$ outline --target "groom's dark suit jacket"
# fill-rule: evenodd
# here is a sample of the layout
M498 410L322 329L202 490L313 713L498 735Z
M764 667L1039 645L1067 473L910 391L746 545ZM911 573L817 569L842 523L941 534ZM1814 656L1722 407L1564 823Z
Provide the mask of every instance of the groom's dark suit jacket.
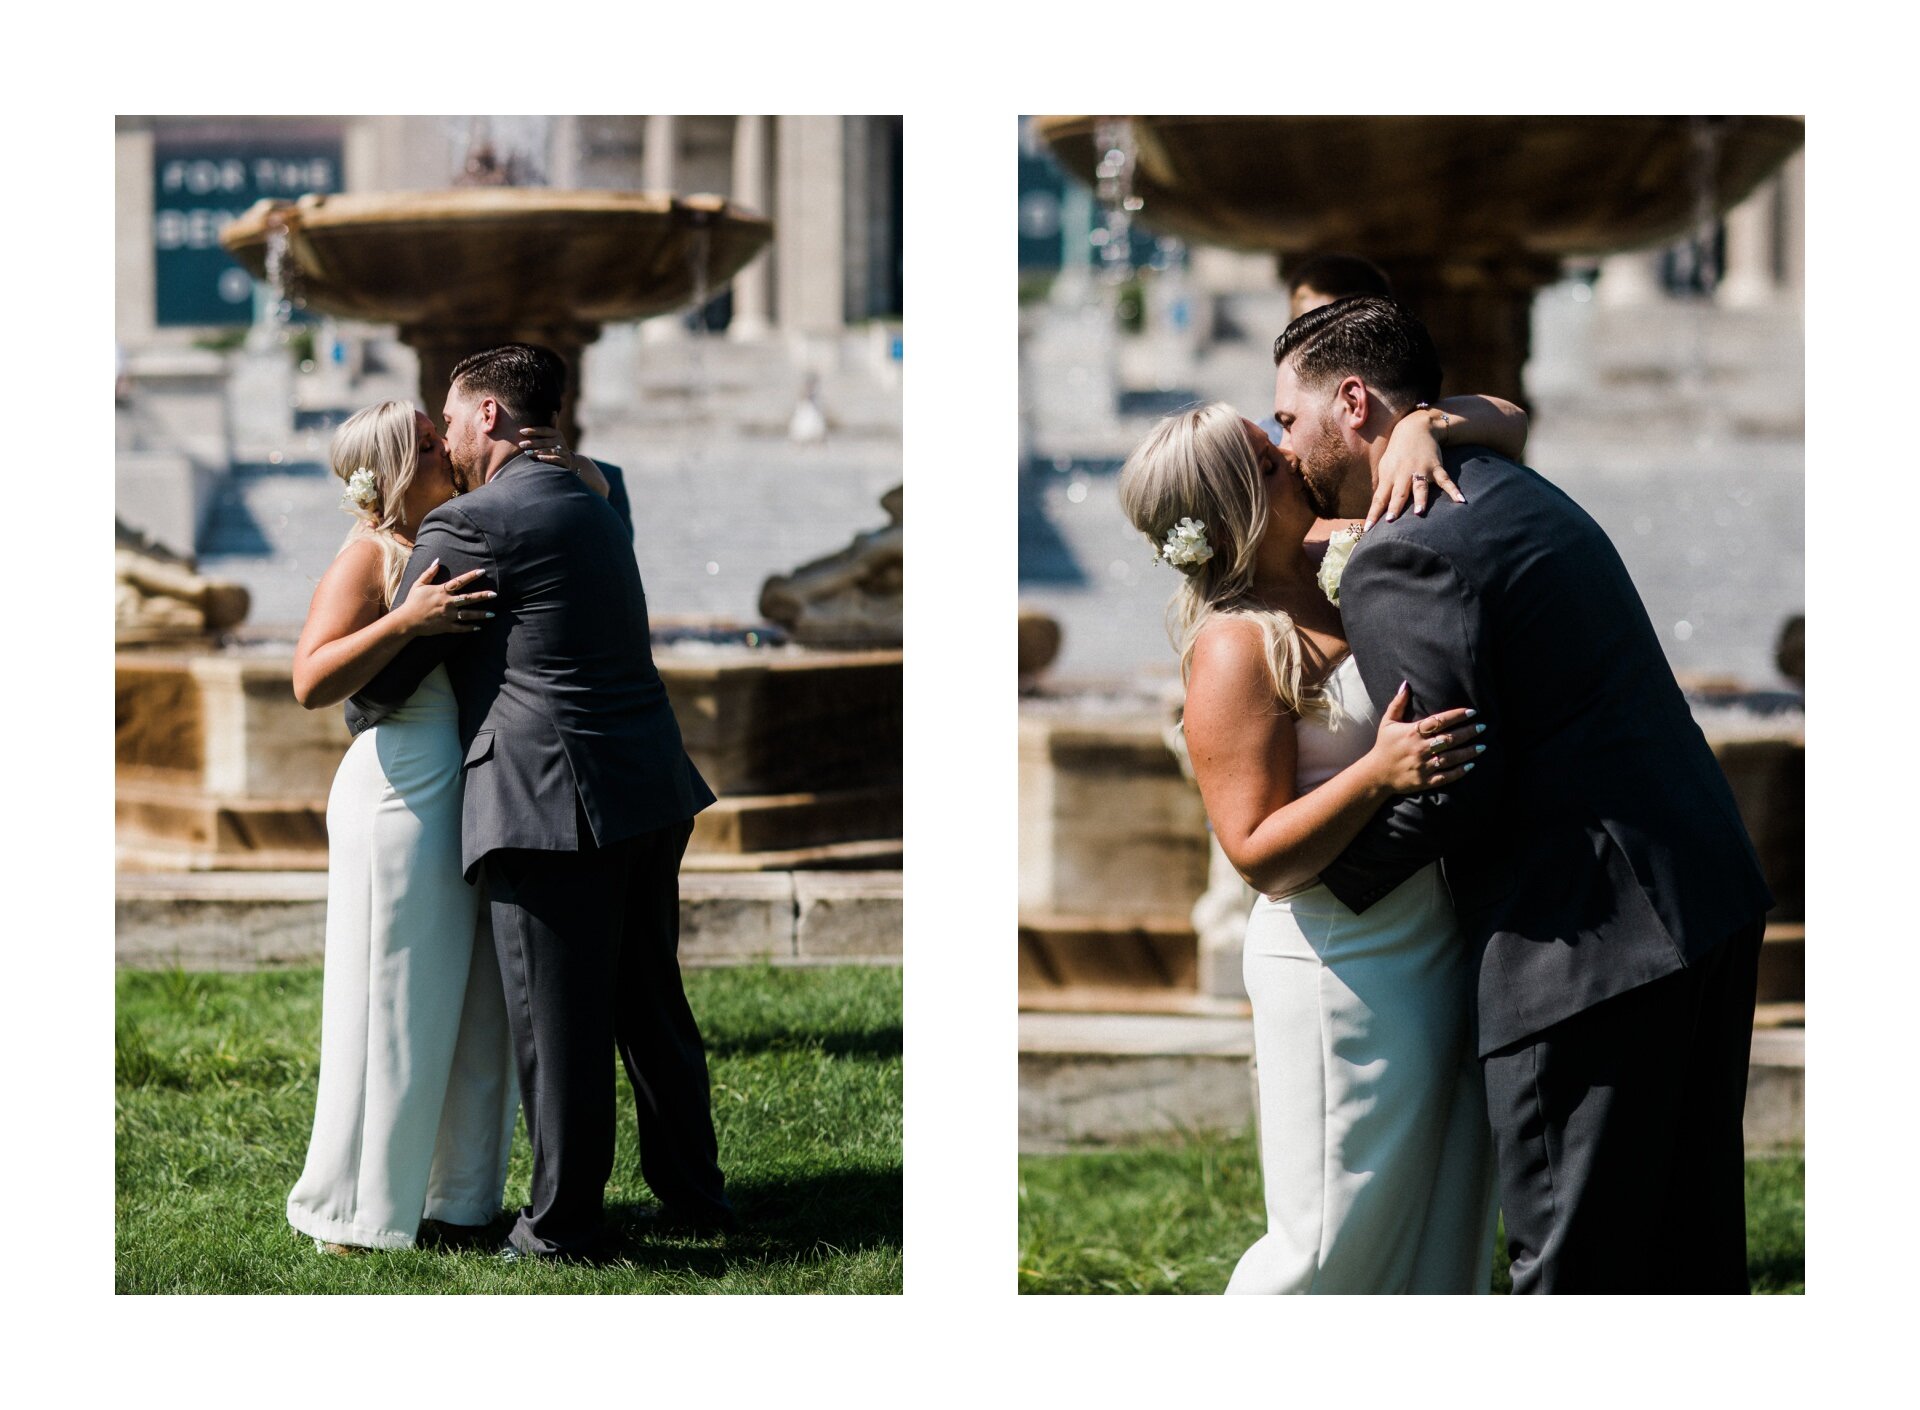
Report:
M356 734L406 700L435 665L445 662L457 699L464 757L463 866L470 880L484 855L498 847L570 852L582 845L576 821L584 814L600 847L690 818L715 799L685 752L675 716L651 656L647 608L628 529L607 501L592 493L572 473L522 455L504 465L488 483L435 509L423 522L403 581L409 585L438 557L441 582L478 567L485 577L464 589L493 588L500 596L485 605L497 615L479 633L434 635L414 640L347 706L348 725Z
M1439 496L1427 513L1378 525L1361 540L1343 573L1340 603L1348 637L1371 697L1384 706L1404 679L1412 683L1410 718L1470 704L1489 727L1477 769L1449 790L1400 800L1381 812L1321 877L1350 909L1364 910L1423 865L1440 857L1463 929L1478 950L1478 1047L1485 1055L1610 997L1696 962L1772 903L1727 783L1691 714L1628 573L1606 535L1568 496L1530 469L1474 447L1444 454L1468 505Z

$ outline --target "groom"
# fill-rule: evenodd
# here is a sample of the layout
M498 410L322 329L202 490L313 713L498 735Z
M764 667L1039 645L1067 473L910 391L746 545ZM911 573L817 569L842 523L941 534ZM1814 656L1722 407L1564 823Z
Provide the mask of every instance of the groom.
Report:
M499 595L483 630L416 640L358 697L373 719L406 699L435 664L445 664L458 701L464 787L462 845L467 880L484 879L506 995L524 1113L533 1153L530 1198L507 1239L515 1256L590 1255L601 1237L603 1194L615 1160L615 1096L610 1054L617 1047L637 1101L642 1173L668 1216L700 1227L731 1223L712 1124L705 1054L677 970L678 870L697 813L715 800L686 754L665 689L652 662L647 611L630 537L614 510L570 472L519 451L519 428L556 422L565 383L565 363L547 349L515 343L470 356L454 368L444 411L449 459L474 489L425 516L403 581L411 583L437 559L442 580L476 568Z
M1362 912L1426 863L1441 858L1463 931L1478 956L1477 1023L1515 1292L1746 1292L1743 1108L1763 913L1772 902L1727 784L1689 710L1623 563L1601 530L1568 496L1530 469L1473 446L1446 449L1443 460L1468 503L1435 495L1426 514L1375 525L1352 553L1339 588L1346 633L1372 698L1386 702L1405 679L1413 689L1408 718L1470 704L1488 727L1489 748L1468 780L1388 805L1320 877L1348 908ZM1303 314L1277 339L1275 413L1321 515L1363 518L1391 426L1439 393L1440 360L1423 325L1390 299L1358 296Z

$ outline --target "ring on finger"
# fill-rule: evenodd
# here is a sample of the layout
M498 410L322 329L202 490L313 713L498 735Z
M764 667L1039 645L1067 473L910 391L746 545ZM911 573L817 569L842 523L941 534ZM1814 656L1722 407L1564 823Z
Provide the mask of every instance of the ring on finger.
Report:
M1434 740L1429 747L1430 755L1437 756L1445 752L1450 746L1451 741L1449 736L1442 736Z

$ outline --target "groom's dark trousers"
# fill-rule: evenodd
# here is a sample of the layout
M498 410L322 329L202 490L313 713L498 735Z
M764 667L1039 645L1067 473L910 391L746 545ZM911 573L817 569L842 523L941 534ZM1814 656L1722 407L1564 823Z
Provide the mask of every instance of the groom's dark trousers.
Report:
M642 1174L656 1197L673 1210L711 1219L725 1215L703 1046L683 991L677 962L678 908L675 880L692 826L689 821L600 848L589 843L574 853L503 849L489 853L483 865L495 942L508 999L525 1120L540 1141L528 1203L515 1234L515 1244L543 1253L590 1246L602 1219L601 1195L614 1168L616 1099L611 1050L617 1047L636 1099ZM536 1023L540 1013L566 1016L564 1022Z
M1476 1017L1515 1292L1740 1291L1746 1290L1742 1120L1762 915L1772 902L1725 778L1693 718L1629 576L1606 536L1571 499L1531 470L1473 447L1444 453L1468 504L1438 503L1368 532L1349 561L1340 587L1343 622L1370 695L1382 705L1409 681L1412 717L1469 705L1488 728L1475 772L1448 790L1399 800L1375 817L1321 878L1347 907L1361 912L1425 864L1440 858L1464 935L1478 957Z
M571 473L521 455L501 467L486 484L432 511L422 523L404 579L409 586L437 558L442 582L477 567L496 614L479 633L432 636L413 641L348 707L349 727L361 728L408 698L433 666L444 663L457 698L463 758L462 858L469 881L485 876L533 1159L532 1196L509 1237L515 1247L537 1254L589 1253L597 1241L614 1148L613 1055L617 1048L637 1099L642 1173L665 1206L697 1221L724 1222L729 1211L718 1166L705 1061L677 967L678 867L695 814L715 800L689 759L651 653L646 605L627 525Z

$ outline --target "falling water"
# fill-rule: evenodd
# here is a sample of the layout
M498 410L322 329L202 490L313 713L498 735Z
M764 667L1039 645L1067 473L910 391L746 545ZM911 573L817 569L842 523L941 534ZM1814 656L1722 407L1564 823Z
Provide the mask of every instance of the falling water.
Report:
M1095 125L1094 141L1099 157L1095 169L1095 191L1104 213L1103 224L1092 232L1090 239L1098 251L1102 268L1110 284L1122 283L1130 276L1131 228L1133 214L1143 208L1144 200L1132 190L1137 154L1132 120L1127 117L1102 118Z
M276 343L283 345L289 341L289 326L294 312L300 303L294 288L295 270L288 260L290 233L287 224L276 215L269 218L265 257L265 276L273 295L267 309L270 328Z

